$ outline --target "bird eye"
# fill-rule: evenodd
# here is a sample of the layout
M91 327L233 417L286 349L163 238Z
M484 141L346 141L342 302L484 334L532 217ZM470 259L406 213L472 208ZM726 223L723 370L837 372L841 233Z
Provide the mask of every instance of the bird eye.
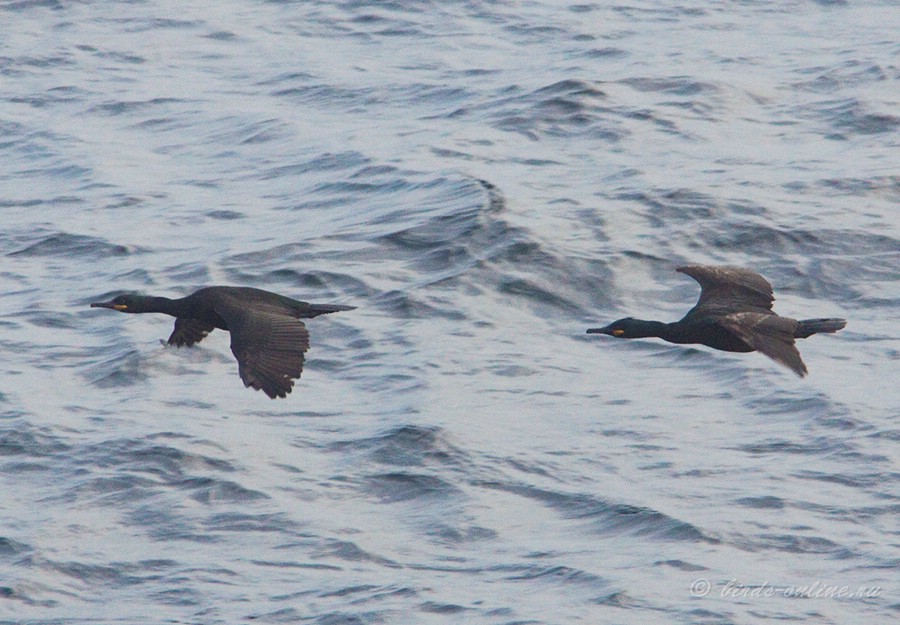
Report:
M621 336L625 334L625 331L622 329L617 329L613 330L612 334L617 337Z

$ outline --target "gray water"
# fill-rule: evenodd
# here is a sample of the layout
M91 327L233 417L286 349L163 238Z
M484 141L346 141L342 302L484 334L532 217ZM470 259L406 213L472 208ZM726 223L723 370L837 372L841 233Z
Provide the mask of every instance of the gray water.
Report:
M898 506L900 234L898 10L895 2L642 2L627 4L544 2L67 2L0 2L0 477L0 620L4 623L449 623L886 623L898 620ZM174 297L211 283L254 286L315 302L354 304L358 309L308 321L312 342L305 373L288 399L274 401L242 386L225 332L217 331L192 350L162 347L173 320L160 315L126 316L86 306L127 289ZM694 304L699 287L673 269L688 262L751 266L775 284L777 312L794 317L845 316L847 329L799 344L811 375L801 380L763 356L583 334L585 329L626 315L674 321Z

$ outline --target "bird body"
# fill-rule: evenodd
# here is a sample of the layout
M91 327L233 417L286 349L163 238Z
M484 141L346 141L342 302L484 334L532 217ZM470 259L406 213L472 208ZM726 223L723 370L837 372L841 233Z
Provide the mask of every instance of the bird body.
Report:
M239 373L245 385L263 391L271 398L286 396L293 389L293 379L300 377L309 343L309 333L301 319L339 311L352 310L353 306L312 304L256 288L244 287L215 286L201 289L190 295L179 299L131 294L121 295L108 302L91 303L91 307L107 308L128 313L164 313L175 317L175 327L167 342L178 347L192 345L200 341L215 328L229 331L231 335L231 348L239 364Z
M676 269L695 279L701 286L701 294L697 303L681 320L671 323L626 318L602 328L592 328L586 332L605 334L621 338L638 338L657 337L676 344L701 344L724 351L741 352L759 351L803 377L807 370L794 343L796 338L805 338L820 332L833 333L847 325L845 320L837 318L797 320L777 315L772 309L774 296L771 284L757 273L739 267L692 265Z

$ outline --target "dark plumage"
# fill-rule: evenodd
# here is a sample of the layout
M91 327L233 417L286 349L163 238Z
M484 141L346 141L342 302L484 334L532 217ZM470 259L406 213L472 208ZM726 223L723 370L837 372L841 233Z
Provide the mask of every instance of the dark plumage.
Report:
M231 333L231 349L239 364L239 373L245 386L264 391L270 398L285 397L292 390L295 378L299 378L302 372L305 354L309 347L309 334L301 318L311 318L323 314L355 309L351 306L310 304L256 288L215 286L201 289L187 297L176 299L130 294L121 295L108 302L92 303L91 307L107 308L128 313L163 313L176 317L174 330L168 340L168 345L189 346L200 341L216 327Z
M656 337L678 344L701 344L724 351L741 352L759 351L803 377L808 372L795 345L795 339L808 337L816 333L833 333L845 327L847 321L838 318L798 320L779 316L771 310L774 299L772 285L761 276L751 271L736 267L691 265L676 269L694 278L702 286L699 301L681 320L671 323L624 318L602 328L592 328L586 332L605 334L621 338L635 338Z

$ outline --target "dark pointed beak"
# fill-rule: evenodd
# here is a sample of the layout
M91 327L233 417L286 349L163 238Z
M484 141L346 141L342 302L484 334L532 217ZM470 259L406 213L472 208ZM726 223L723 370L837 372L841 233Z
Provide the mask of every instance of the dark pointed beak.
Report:
M587 330L587 334L603 334L612 335L611 326L607 326L600 328L591 328Z
M90 306L92 308L104 308L116 310L122 310L122 308L118 308L114 301L108 301L110 302L105 302L91 303Z

